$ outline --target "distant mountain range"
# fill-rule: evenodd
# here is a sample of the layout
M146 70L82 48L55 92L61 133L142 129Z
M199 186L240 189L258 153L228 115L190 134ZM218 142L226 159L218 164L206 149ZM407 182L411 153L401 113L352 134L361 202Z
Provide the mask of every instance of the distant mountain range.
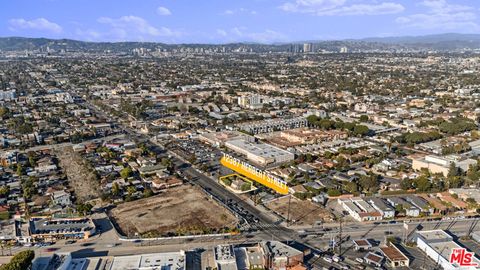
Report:
M360 40L368 42L394 43L401 43L405 44L418 43L423 43L427 44L429 43L454 42L475 42L480 43L480 34L468 34L448 33L443 34L430 35L418 36L411 36L389 37L376 37L360 39Z
M291 50L296 45L306 43L310 43L315 44L315 49L336 50L342 47L348 47L349 51L368 50L391 50L393 51L405 49L412 50L425 50L456 51L466 49L480 49L480 34L467 34L447 33L434 35L416 36L386 37L377 37L358 39L332 40L295 42L276 44L242 43L220 44L168 44L152 42L90 42L67 39L32 38L16 37L0 37L0 51L7 51L30 50L44 50L47 48L55 50L97 52L101 51L128 52L136 48L159 49L171 49L183 47L197 48L200 47L205 48L224 47L231 50L241 47L255 51L286 51Z

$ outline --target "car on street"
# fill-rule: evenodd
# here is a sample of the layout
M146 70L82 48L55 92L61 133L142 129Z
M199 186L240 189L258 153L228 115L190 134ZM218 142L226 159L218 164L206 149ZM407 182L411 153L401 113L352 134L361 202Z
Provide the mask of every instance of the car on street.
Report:
M332 263L333 263L333 262L332 258L331 258L327 256L326 256L322 258L325 262Z

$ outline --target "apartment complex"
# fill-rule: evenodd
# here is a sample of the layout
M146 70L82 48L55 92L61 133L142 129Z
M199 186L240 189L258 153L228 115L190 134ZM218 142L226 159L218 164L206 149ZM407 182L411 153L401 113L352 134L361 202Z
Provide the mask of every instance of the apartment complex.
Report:
M308 127L308 120L304 117L296 117L294 118L281 118L265 120L252 122L243 123L236 126L238 129L243 130L249 133L254 134L258 134L271 132L292 129L297 128Z
M240 139L226 142L225 145L227 148L240 154L246 156L246 158L252 162L261 166L264 166L272 164L280 164L292 161L294 160L294 154L271 145L260 142L254 142Z

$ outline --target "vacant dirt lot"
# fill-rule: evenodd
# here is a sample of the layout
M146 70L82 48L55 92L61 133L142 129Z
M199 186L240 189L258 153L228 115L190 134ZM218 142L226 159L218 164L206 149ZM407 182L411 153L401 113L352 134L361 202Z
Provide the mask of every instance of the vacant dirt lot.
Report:
M65 147L55 152L60 162L60 166L64 169L66 174L68 178L69 184L74 190L79 202L83 202L100 197L100 190L99 183L95 174L92 166L88 162L88 161L82 158L81 155L73 151L72 147Z
M314 225L318 221L327 222L331 221L332 216L329 211L324 208L324 207L306 200L304 201L300 200L293 196L291 196L290 207L290 217L291 225ZM278 214L287 219L289 199L287 195L281 198L267 203L266 206Z
M148 237L176 234L180 235L187 234L212 233L217 231L225 227L233 228L237 224L237 220L234 216L215 201L209 198L200 190L189 185L182 186L170 189L155 196L135 201L122 204L112 210L112 216L123 232L128 236L132 236L136 233Z

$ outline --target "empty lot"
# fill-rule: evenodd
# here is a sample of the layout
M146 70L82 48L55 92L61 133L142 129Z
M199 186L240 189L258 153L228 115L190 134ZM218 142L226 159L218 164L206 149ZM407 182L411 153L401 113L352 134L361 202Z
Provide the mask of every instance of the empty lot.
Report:
M306 200L304 201L300 200L293 196L291 196L290 205L290 217L291 225L297 225L301 226L308 225L314 225L318 221L327 222L331 221L331 215L329 211L324 208L324 207ZM289 196L285 196L278 199L268 202L266 206L284 218L287 219L288 214Z
M171 235L175 234L179 235L190 234L213 233L225 227L234 228L237 223L237 219L228 211L197 188L189 185L185 185L167 190L155 196L131 202L121 204L111 212L114 219L126 236L132 236L136 233L148 237Z

